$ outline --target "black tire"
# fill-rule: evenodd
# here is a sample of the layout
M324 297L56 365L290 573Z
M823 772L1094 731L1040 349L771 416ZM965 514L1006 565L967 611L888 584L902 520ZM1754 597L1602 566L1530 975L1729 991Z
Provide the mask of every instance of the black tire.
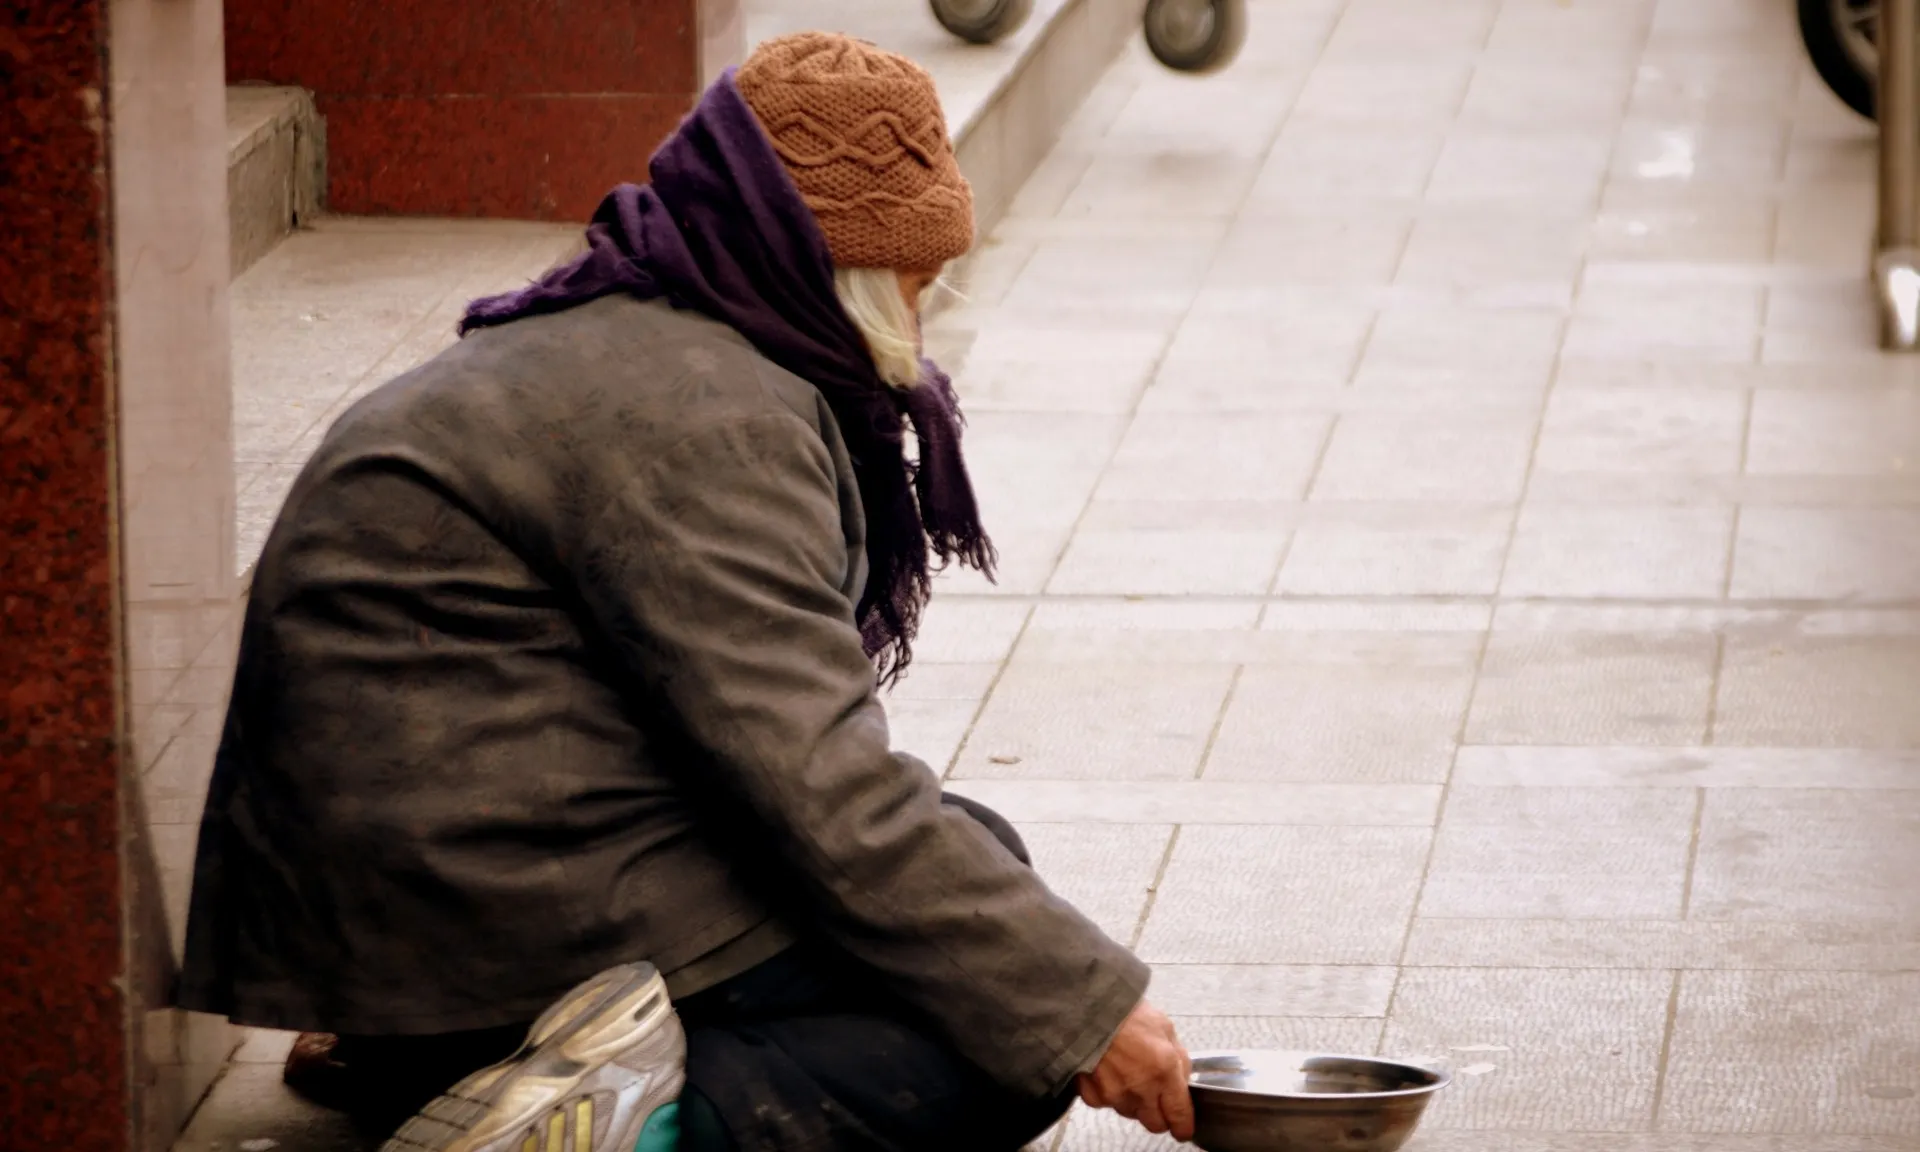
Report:
M929 0L935 17L945 29L960 39L976 44L991 44L1011 35L1024 25L1031 12L1031 0Z
M1217 72L1232 63L1244 44L1247 28L1246 0L1148 0L1143 19L1145 38L1150 52L1163 65L1176 71L1198 74ZM1179 14L1203 6L1207 17L1196 27L1183 27Z
M1860 48L1849 44L1849 35L1841 25L1841 18L1849 4L1846 0L1798 0L1798 21L1803 43L1817 72L1832 92L1851 109L1869 119L1875 118L1877 78L1875 68L1860 58Z

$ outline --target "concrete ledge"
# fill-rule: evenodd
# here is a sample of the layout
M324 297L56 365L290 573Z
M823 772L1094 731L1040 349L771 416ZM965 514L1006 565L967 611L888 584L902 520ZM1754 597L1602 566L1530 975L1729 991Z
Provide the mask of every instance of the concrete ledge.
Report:
M269 252L286 234L322 211L326 183L324 126L310 94L299 88L242 86L227 89L228 152L228 203L232 276L237 276Z
M1138 25L1138 5L1130 0L1071 0L1034 18L1041 22L1019 56L1000 75L983 102L969 110L954 131L959 161L974 189L978 235L984 238L1001 219L1017 192L1059 138L1061 130L1090 93Z

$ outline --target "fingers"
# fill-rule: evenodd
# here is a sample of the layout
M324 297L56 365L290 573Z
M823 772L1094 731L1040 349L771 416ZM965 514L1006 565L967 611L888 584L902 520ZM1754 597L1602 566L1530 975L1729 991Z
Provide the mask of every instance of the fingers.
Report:
M1144 1000L1135 1007L1093 1073L1079 1079L1079 1094L1089 1107L1108 1108L1136 1122L1153 1134L1171 1134L1183 1141L1191 1140L1195 1125L1189 1085L1192 1062L1170 1019Z
M1097 1109L1106 1107L1105 1099L1099 1088L1095 1077L1088 1075L1081 1075L1078 1079L1078 1087L1080 1098L1088 1107Z
M1132 1102L1137 1106L1132 1118L1148 1131L1155 1134L1166 1134L1169 1130L1169 1124L1162 1112L1159 1098L1150 1095L1135 1098Z
M1190 1089L1192 1070L1191 1055L1176 1035L1175 1042L1179 1045L1181 1068L1174 1101L1166 1111L1172 1134L1181 1141L1191 1141L1195 1128L1195 1118Z
M1183 1078L1175 1091L1161 1101L1161 1112L1167 1123L1169 1133L1182 1142L1191 1141L1195 1130L1195 1117L1190 1093L1186 1082Z

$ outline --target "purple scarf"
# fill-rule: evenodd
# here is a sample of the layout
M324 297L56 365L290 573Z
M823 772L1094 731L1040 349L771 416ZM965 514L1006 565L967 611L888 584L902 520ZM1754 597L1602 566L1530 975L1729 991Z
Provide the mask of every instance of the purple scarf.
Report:
M996 555L983 528L960 448L962 422L950 380L923 358L923 381L910 391L890 388L880 379L866 344L838 301L825 239L751 110L738 93L729 70L649 161L649 186L620 185L603 200L587 229L588 253L519 291L472 302L459 332L563 310L615 292L665 300L730 325L769 359L811 383L824 397L850 450L867 520L868 577L855 617L883 684L895 680L911 659L911 642L931 590L932 552L942 568L955 558L991 577ZM903 448L907 421L918 439L917 462L909 462Z

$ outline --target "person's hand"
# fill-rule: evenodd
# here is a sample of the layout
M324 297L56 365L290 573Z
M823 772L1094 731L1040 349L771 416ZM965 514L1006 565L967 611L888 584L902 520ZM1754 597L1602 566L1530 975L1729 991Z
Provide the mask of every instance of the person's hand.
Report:
M1125 1019L1108 1050L1092 1073L1078 1078L1081 1099L1090 1107L1111 1109L1155 1133L1171 1133L1177 1140L1190 1141L1194 1133L1194 1114L1188 1084L1192 1062L1168 1017L1143 999Z

